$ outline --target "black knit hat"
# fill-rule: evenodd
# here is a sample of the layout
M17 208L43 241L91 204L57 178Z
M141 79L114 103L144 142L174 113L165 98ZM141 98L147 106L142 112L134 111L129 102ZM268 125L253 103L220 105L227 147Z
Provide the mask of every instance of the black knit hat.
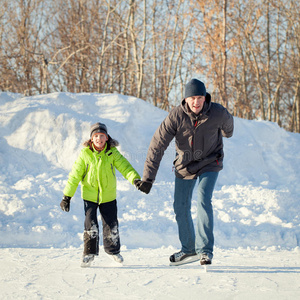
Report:
M98 122L96 123L91 126L90 132L90 136L92 139L92 136L96 133L103 133L107 135L105 136L108 136L107 132L107 128L105 124Z
M185 98L186 98L194 96L206 96L206 89L204 83L196 79L192 79L192 80L188 82L185 86Z

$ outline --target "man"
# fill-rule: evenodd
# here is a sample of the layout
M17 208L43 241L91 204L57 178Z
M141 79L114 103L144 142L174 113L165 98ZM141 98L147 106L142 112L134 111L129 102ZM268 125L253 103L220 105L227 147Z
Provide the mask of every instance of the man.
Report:
M179 236L182 247L180 251L170 256L170 265L178 265L195 261L200 258L201 265L211 264L214 243L213 224L212 195L219 172L223 167L223 145L222 136L231 137L233 133L233 117L222 105L211 102L211 96L206 91L205 84L197 79L193 79L185 85L185 96L180 105L173 109L155 132L149 147L144 167L143 180L139 180L135 183L138 189L147 194L149 193L156 176L160 163L165 151L174 137L176 141L176 157L174 161L175 177L174 210L178 226ZM193 190L197 182L197 227L195 231L191 214L191 203Z

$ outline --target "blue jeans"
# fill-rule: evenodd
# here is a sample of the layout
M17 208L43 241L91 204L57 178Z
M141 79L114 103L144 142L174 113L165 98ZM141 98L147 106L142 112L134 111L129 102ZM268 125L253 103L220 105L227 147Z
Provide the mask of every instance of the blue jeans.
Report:
M182 247L182 251L186 253L195 253L200 254L202 253L213 254L214 239L213 230L213 219L212 196L216 181L218 176L218 172L207 172L195 179L189 180L181 179L176 177L175 180L174 206L174 210L178 227L179 237ZM198 179L197 194L197 218L196 222L197 226L195 231L191 213L191 202L194 188L196 183Z

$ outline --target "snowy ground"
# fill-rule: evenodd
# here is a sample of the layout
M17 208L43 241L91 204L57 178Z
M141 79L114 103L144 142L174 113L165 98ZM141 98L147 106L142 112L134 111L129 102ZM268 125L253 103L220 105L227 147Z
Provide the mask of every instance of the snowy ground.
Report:
M167 113L139 99L115 94L82 94L58 93L29 97L8 93L0 93L0 275L0 299L98 299L189 299L193 298L212 299L300 299L300 184L300 135L287 132L270 122L244 120L235 118L235 130L233 138L224 140L225 148L224 170L220 173L213 199L215 218L216 251L212 266L206 274L198 263L176 268L168 266L168 256L180 248L172 205L173 201L174 175L172 171L172 162L174 158L174 144L170 146L164 157L154 186L149 195L142 194L118 174L118 203L122 251L125 261L123 266L116 266L102 253L90 269L80 269L80 263L82 248L83 206L79 187L71 203L71 211L67 213L61 211L59 205L68 174L84 142L88 137L90 125L98 121L104 122L108 126L109 134L120 142L119 148L141 175L149 142L155 130ZM193 198L192 213L196 217L196 197Z
M0 258L1 272L0 278L1 288L0 293L1 299L103 299L108 300L131 299L201 299L205 300L226 299L253 299L258 300L273 299L300 299L300 251L260 251L240 249L230 250L216 249L214 264L205 271L198 263L194 263L179 267L168 267L168 256L176 249L169 247L169 248L122 250L125 260L122 266L112 261L101 251L100 255L90 269L84 269L80 268L81 249L26 249L22 248L6 249L0 249Z

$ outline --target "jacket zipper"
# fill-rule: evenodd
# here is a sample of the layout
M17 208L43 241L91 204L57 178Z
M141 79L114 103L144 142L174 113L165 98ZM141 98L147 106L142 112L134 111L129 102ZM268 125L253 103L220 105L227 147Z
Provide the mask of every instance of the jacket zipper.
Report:
M194 133L192 141L192 150L194 156L195 154L195 145L194 147L196 137L196 133L197 127L199 124L199 116L198 116L195 121L194 128ZM200 151L202 151L201 149Z
M98 206L99 204L100 206L100 190L99 185L100 187L100 181L97 173L98 190L97 199ZM98 161L99 162L100 162L101 156L99 156Z
M196 128L198 124L198 119L196 119L194 126L194 132L192 142L192 150L193 154L195 149L194 148L194 143L196 136Z

